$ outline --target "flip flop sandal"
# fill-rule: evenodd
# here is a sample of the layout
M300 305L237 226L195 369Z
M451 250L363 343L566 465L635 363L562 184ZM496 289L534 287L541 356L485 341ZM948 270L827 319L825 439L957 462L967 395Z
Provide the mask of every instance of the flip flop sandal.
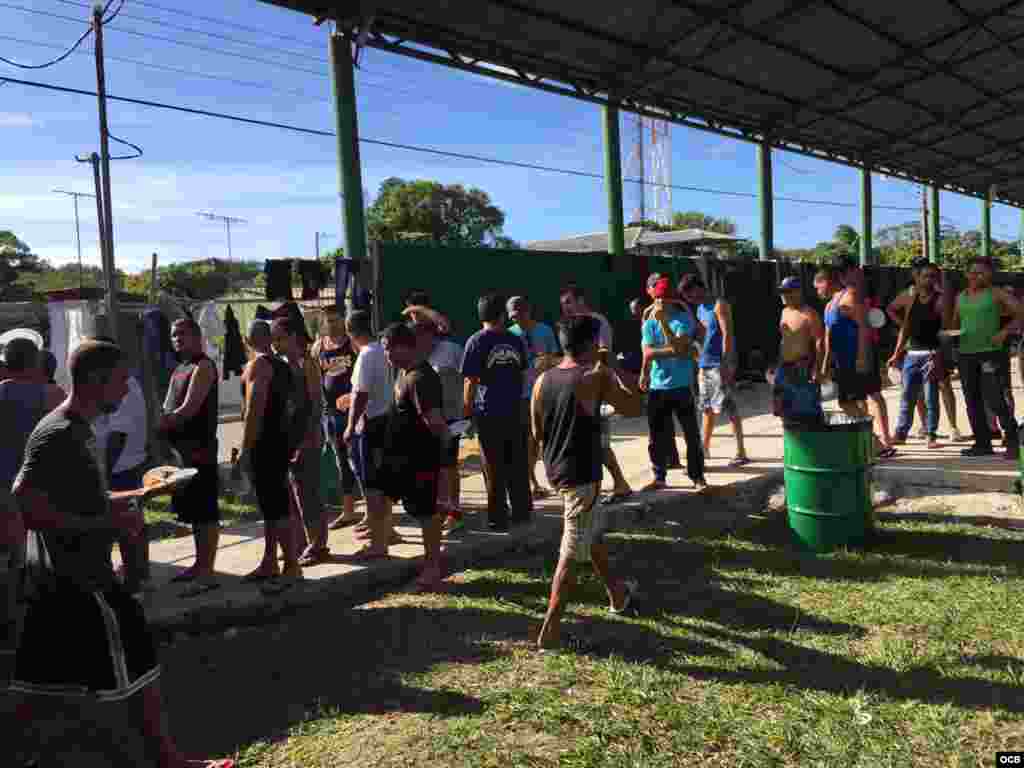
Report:
M196 578L196 572L193 566L180 573L170 579L170 583L179 583L190 582Z
M751 463L750 459L746 457L734 457L727 465L728 468L738 468L747 465Z
M887 447L889 448L884 448L878 452L878 457L881 461L881 459L888 459L893 457L897 455L897 450L892 447Z
M305 554L299 559L299 565L303 567L313 566L329 562L331 555L330 549L325 548L312 551Z
M190 586L181 593L178 597L185 598L194 598L221 588L221 584L216 582L193 582Z
M242 583L260 583L281 577L279 573L267 573L257 570L248 574L242 578Z
M220 760L187 760L185 763L186 768L235 768L236 764L234 760L230 759L224 759Z
M552 492L547 489L541 488L535 488L532 492L532 495L535 500L550 498Z
M389 558L390 554L386 552L372 552L369 547L365 547L351 554L343 556L347 561L362 562L366 562L379 559Z
M630 611L634 597L638 590L638 582L632 579L624 580L625 595L623 605L619 610L609 605L609 612L614 615L625 615Z
M603 497L601 501L602 505L608 505L620 503L631 497L633 495L633 491L631 490L627 492L614 492Z
M643 487L641 492L650 492L664 490L668 487L666 482L662 481L653 481Z

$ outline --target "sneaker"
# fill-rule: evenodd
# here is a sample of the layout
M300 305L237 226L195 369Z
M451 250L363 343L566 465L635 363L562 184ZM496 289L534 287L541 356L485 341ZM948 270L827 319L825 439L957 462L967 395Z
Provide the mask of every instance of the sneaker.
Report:
M975 445L971 446L971 447L961 450L961 455L965 457L974 457L993 456L995 453L991 446L986 447Z
M443 531L445 534L449 534L465 528L466 523L464 517L454 515L449 513L446 517L443 526Z
M922 427L917 431L916 436L920 439L928 439L928 433L926 428Z
M951 432L951 440L954 442L963 442L964 438L961 432L957 429L953 429Z

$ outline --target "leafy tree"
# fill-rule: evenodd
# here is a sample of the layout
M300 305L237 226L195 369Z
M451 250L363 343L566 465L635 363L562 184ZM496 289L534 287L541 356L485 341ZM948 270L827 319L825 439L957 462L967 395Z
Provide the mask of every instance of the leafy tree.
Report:
M159 289L171 295L196 300L208 300L217 298L227 293L230 288L252 282L263 275L263 262L250 262L230 263L217 259L206 260L177 263L158 268L157 277L157 285ZM150 279L148 271L139 276L142 292L148 292Z
M13 232L6 230L0 230L0 299L9 300L29 298L30 290L16 284L20 276L28 274L39 273L44 269L45 263L37 255L33 254L29 246L16 237Z
M727 235L734 235L736 231L735 223L727 217L718 218L696 211L676 212L672 219L672 229L700 229Z
M487 193L475 188L467 189L461 185L443 185L438 182L425 180L408 181L393 177L382 182L378 196L367 212L367 227L370 238L385 241L415 241L457 247L478 247L495 245L505 223L505 214L492 203Z

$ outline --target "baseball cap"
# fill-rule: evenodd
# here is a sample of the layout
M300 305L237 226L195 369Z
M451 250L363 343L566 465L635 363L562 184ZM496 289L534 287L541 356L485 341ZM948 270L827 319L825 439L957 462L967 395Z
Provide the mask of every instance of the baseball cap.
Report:
M671 294L671 282L668 277L660 273L653 273L648 277L647 286L647 292L650 297L654 299L662 299L669 298Z
M780 285L779 290L783 292L796 291L802 290L802 284L800 278L793 276L784 278Z
M506 303L506 311L510 313L515 308L525 306L528 304L527 300L522 296L511 296Z

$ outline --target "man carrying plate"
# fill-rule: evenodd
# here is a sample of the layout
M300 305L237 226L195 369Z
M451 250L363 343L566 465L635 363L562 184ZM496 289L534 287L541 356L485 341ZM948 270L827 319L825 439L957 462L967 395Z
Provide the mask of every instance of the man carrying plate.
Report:
M8 538L31 532L29 560L35 587L16 654L10 690L23 696L14 714L20 726L9 733L29 733L40 697L108 702L132 700L148 752L161 768L196 766L228 768L233 761L188 761L182 756L167 728L159 684L160 670L152 637L142 608L115 578L111 557L112 542L121 533L136 535L143 529L142 500L167 490L166 486L110 493L91 424L99 415L113 413L127 392L128 369L118 346L88 339L76 348L70 360L71 395L40 421L27 442L24 460L13 486L19 517L5 520L3 531ZM138 727L134 721L125 725L133 731Z

